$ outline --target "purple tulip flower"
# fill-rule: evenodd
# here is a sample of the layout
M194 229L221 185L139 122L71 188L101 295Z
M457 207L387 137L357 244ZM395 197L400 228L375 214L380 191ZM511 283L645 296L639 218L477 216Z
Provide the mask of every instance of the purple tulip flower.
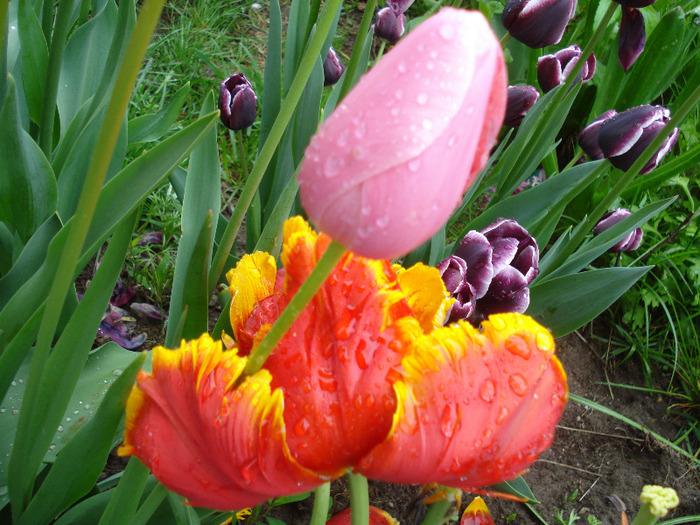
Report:
M504 125L511 126L518 126L522 121L529 110L535 103L539 99L540 93L535 87L528 85L518 85L514 86L508 86L506 112L504 121Z
M608 158L614 167L624 171L630 168L644 150L663 129L670 118L670 113L668 109L658 106L641 105L627 110L618 114L611 110L600 116L582 131L580 138L580 144L586 153L593 158ZM677 141L679 131L676 127L644 167L640 170L640 174L647 174L658 166L663 157L670 151Z
M594 235L598 235L631 215L630 210L623 208L618 208L616 210L606 213L596 225L594 228ZM629 233L620 241L609 249L608 252L617 253L629 251L637 249L641 244L643 237L642 229L638 227Z
M646 36L643 15L638 9L622 7L622 14L619 32L619 38L618 55L621 66L626 72L631 67L638 57L643 51L645 46Z
M400 14L405 13L414 2L416 0L387 0L387 6L393 10L397 15Z
M244 75L239 73L228 78L220 84L219 107L221 114L221 120L228 128L235 131L244 129L252 125L256 118L257 114L257 98L250 82Z
M374 25L374 32L376 36L385 40L394 45L403 35L405 31L405 25L406 19L404 14L395 12L391 7L386 7L378 11L376 21Z
M478 325L487 315L506 312L524 312L529 305L529 283L538 275L539 250L536 242L522 226L512 219L500 219L480 232L470 230L460 242L455 254L439 264L438 268L448 291L457 300L447 320L451 322L457 319L467 319Z
M324 86L335 85L341 77L344 71L344 67L332 45L328 51L326 58L323 63L324 77Z
M541 48L559 43L569 21L575 13L577 3L576 0L508 0L503 10L501 19L504 26L514 38L532 48Z
M656 2L656 0L614 0L623 7L634 8L640 8L649 6Z
M581 49L576 45L572 45L553 54L543 56L538 59L537 68L538 81L543 92L547 93L555 87L564 83L566 79L575 66L581 56ZM591 79L595 71L596 63L595 55L591 54L588 58L577 78L584 83Z

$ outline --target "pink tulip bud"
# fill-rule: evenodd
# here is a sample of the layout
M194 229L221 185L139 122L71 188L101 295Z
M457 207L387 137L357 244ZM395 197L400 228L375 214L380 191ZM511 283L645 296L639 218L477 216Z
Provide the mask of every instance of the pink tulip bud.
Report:
M506 75L501 46L481 13L445 8L421 24L403 39L363 78L319 129L307 148L298 176L302 203L309 217L317 227L357 254L373 258L389 259L407 253L434 235L461 201L462 195L485 164L503 121L506 102Z

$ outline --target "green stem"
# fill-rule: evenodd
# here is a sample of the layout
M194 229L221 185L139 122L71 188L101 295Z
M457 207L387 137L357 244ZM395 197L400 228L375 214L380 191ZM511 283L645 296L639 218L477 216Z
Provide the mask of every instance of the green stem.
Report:
M6 27L7 15L9 4L9 0L0 0L0 57L5 57L5 50L4 48L6 40L5 36L6 32L5 29ZM2 104L3 100L0 104Z
M446 513L449 509L452 503L449 499L446 498L431 504L420 525L440 525L443 521Z
M624 191L661 146L663 142L682 121L700 100L700 87L699 85L678 110L661 131L647 147L627 171L622 173L614 187L607 193L594 209L574 231L571 239L549 266L554 271L578 246L612 204ZM607 162L601 165L606 166Z
M325 525L328 513L330 498L330 481L322 485L315 490L313 508L310 525Z
M286 97L264 144L260 152L227 226L212 262L209 281L209 290L213 292L224 268L225 264L241 225L245 214L253 199L254 195L292 117L333 23L337 11L342 4L342 0L328 0L317 25L317 29L308 46Z
M364 475L347 472L347 479L349 487L351 515L351 525L367 525L369 521L369 505L368 482Z
M633 520L631 525L654 525L658 521L658 517L654 515L651 511L651 506L648 504L643 504L639 511Z
M245 137L244 130L239 130L238 132L234 132L237 145L239 159L241 163L244 175L243 180L247 180L249 175L249 171L247 163L245 148Z
M46 77L40 126L39 145L46 156L50 160L53 147L54 120L56 112L56 103L60 73L68 33L70 29L74 0L63 0L59 5L54 29L50 44L50 51Z
M261 368L267 358L306 306L312 299L345 253L346 249L336 241L332 241L311 272L272 327L257 347L251 353L242 377L253 374Z
M377 1L378 0L367 0L364 11L353 48L350 61L346 70L338 100L338 104L344 98L352 87L361 56L367 39L370 34L370 27Z
M500 45L504 50L505 48L512 38L512 35L508 32L507 31L500 41Z
M34 413L39 403L37 393L65 299L72 281L74 269L94 215L98 198L123 121L124 115L151 36L159 19L164 0L145 0L141 7L139 16L122 63L89 167L86 178L64 249L54 276L47 300L48 307L44 311L31 363L18 427L17 436L22 436L32 418L41 416ZM11 481L8 485L14 513L18 516L25 507L31 495L34 477L41 458L28 458L18 453L16 445L9 464Z

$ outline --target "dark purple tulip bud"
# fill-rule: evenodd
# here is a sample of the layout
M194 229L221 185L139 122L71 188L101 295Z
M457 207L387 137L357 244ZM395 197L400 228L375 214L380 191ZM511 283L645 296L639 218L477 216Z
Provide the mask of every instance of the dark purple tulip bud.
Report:
M378 11L376 21L374 25L374 32L376 36L385 40L394 45L403 35L405 31L405 15L402 13L398 14L390 7L386 7Z
M555 87L564 83L570 72L571 72L581 56L581 49L576 45L572 45L553 54L543 56L538 59L537 68L538 81L543 92L547 93ZM595 55L591 54L586 61L577 79L585 83L592 78L595 71L596 63Z
M221 120L228 128L235 131L245 129L253 124L257 115L257 98L250 82L244 75L239 73L227 78L220 86L219 107L221 114Z
M416 0L387 0L387 6L391 8L397 15L400 14L405 13L414 2Z
M344 67L332 45L328 51L326 58L323 64L324 76L324 86L335 85L341 77L344 71Z
M439 271L447 290L456 301L452 306L447 317L447 322L452 322L471 317L474 312L475 304L474 289L467 279L467 263L462 259L454 255L449 257L436 266Z
M527 112L535 103L539 99L540 93L535 87L527 85L519 85L515 86L508 86L506 112L504 121L504 125L511 126L518 126L522 121Z
M605 121L618 113L614 110L609 110L602 114L582 130L579 137L579 144L585 153L593 160L599 160L604 158L604 155L598 144L598 136L600 128Z
M577 3L576 0L508 0L502 13L502 22L504 26L514 38L532 48L541 48L559 43L570 19L575 13Z
M616 210L606 213L596 225L594 228L594 235L598 235L631 215L630 211L624 208L618 208ZM629 251L637 249L641 244L643 236L642 228L636 228L627 235L620 241L607 251L617 253Z
M621 66L626 72L630 68L644 49L646 38L643 15L638 9L622 7L622 14L619 32L619 38L618 55Z
M495 275L508 265L516 269L524 276L528 285L538 274L539 250L536 241L522 226L512 219L501 219L482 230L482 233L491 244L493 248L493 266Z
M608 158L613 166L624 171L630 168L643 151L662 130L670 119L670 113L668 109L658 106L643 105L632 108L609 118L602 123L598 132L598 144L605 158ZM658 166L662 158L670 151L677 141L679 130L675 128L645 166L640 170L640 174L648 173Z
M494 274L492 261L493 257L493 249L487 238L480 232L472 230L466 234L460 242L455 254L458 257L464 260L467 264L467 279L471 284L474 290L475 298L479 299L485 295L487 291Z

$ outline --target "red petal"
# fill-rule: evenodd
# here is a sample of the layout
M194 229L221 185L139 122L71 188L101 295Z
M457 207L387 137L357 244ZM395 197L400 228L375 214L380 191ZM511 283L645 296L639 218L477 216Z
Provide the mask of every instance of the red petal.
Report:
M370 505L369 510L369 520L368 525L399 525L399 522L386 512ZM326 525L351 525L351 508L349 507L336 514L327 521Z
M192 504L222 510L240 509L261 503L272 497L306 491L325 481L302 468L291 458L285 442L285 430L282 418L283 402L281 391L271 391L269 373L264 370L248 378L237 388L233 387L245 364L245 359L236 355L235 351L222 351L220 342L214 343L206 333L198 340L183 344L178 351L154 348L153 376L142 372L128 402L125 441L119 452L123 455L135 454L166 487L186 497Z
M565 375L558 360L553 356L553 340L547 331L529 318L518 314L503 314L490 317L481 333L464 323L447 327L417 341L415 352L402 362L404 379L395 386L400 405L390 438L360 462L359 471L370 478L397 483L418 483L435 482L467 490L493 484L516 477L551 443L555 425L561 415L567 396Z

